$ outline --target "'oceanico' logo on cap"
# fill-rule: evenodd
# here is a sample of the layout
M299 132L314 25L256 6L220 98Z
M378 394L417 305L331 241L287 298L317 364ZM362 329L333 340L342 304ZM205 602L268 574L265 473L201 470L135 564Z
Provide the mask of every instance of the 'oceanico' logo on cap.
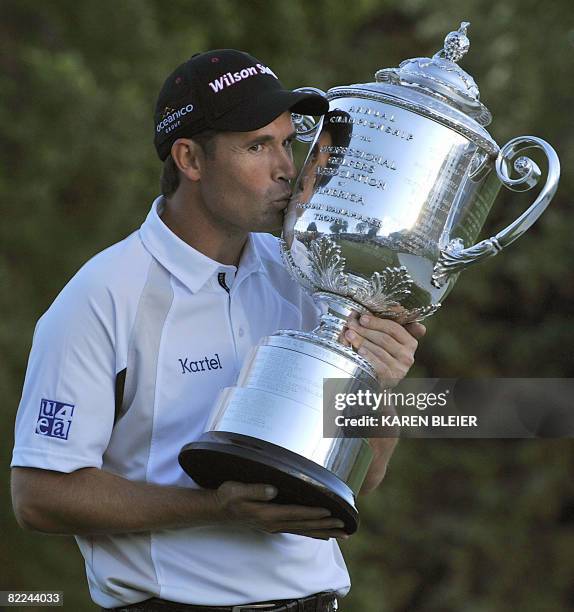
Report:
M176 127L180 124L179 120L176 125L171 125L175 121L186 115L194 110L194 106L191 104L189 104L177 110L168 115L156 126L156 130L158 133L169 125L171 127L165 132L167 133Z
M272 70L266 66L258 63L256 67L252 66L243 69L234 73L228 72L222 75L213 81L209 82L209 85L214 92L217 93L230 86L244 79L261 74L268 74L277 79L278 78Z

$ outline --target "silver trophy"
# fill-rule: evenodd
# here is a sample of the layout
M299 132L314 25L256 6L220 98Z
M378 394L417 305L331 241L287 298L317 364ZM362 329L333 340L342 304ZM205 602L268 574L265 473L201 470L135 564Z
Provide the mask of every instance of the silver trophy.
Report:
M300 140L312 143L285 216L281 245L284 261L294 279L312 294L323 310L319 326L310 333L285 329L263 339L245 362L236 385L221 392L205 434L183 448L178 458L183 469L202 487L215 487L227 480L276 484L279 491L276 502L326 507L345 522L345 530L351 534L359 526L355 500L373 456L367 439L323 436L323 378L341 378L339 392L348 393L363 389L380 390L372 365L340 341L349 317L368 312L404 323L422 320L437 311L462 270L496 254L524 233L542 214L556 191L560 170L556 151L542 139L530 136L516 137L500 149L485 128L492 116L481 102L475 81L456 64L470 48L466 22L445 37L444 47L432 57L404 60L399 67L377 70L374 83L334 87L326 93L331 108L317 125L311 117L294 116ZM529 149L540 149L549 161L546 181L534 203L515 221L493 237L475 243L501 185L515 191L526 191L538 184L542 172L535 162L522 154Z

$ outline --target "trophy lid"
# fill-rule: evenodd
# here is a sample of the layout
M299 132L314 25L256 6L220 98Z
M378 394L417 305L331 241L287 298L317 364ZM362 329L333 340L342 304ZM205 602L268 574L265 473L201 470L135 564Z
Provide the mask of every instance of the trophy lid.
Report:
M421 92L439 99L458 109L481 125L486 127L491 122L492 116L489 110L480 101L480 96L478 88L473 78L456 63L467 53L470 46L470 42L466 32L470 22L462 22L458 31L451 32L445 37L444 47L431 58L415 58L402 61L398 68L388 68L377 71L375 78L377 82L386 82L418 88Z
M401 62L398 68L387 68L376 71L374 83L332 88L327 95L329 99L353 95L382 100L406 108L440 122L449 127L458 131L477 143L490 154L497 155L499 148L485 128L492 120L492 114L481 101L479 91L474 79L457 64L470 48L470 42L466 32L470 22L462 22L459 29L448 34L445 38L443 48L431 58L413 58Z

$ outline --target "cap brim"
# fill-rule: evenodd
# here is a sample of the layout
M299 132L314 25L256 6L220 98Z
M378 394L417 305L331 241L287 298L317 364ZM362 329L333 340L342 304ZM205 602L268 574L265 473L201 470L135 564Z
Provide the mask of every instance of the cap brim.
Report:
M323 115L329 110L329 104L326 98L318 94L291 91L287 90L271 90L258 95L256 99L248 99L220 117L211 121L215 129L234 131L251 131L259 129L270 123L284 112L289 111L300 114L313 115Z

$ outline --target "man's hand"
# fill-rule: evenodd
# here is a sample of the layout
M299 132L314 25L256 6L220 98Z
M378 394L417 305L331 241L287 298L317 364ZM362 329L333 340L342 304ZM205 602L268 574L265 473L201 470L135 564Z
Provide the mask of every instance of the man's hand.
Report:
M370 315L362 315L360 319L350 318L348 322L349 329L345 332L345 338L359 354L368 360L374 366L380 385L388 386L389 381L397 382L403 378L414 363L414 355L418 345L418 341L426 334L426 327L419 323L411 323L403 326L389 319L384 319Z
M426 327L419 323L411 323L403 326L391 320L379 318L371 315L363 315L358 319L353 317L348 320L348 329L344 334L344 340L348 343L372 364L377 374L379 384L383 387L397 384L408 372L414 361L414 356L419 341L426 334ZM366 494L376 489L384 477L391 456L397 443L397 438L375 438L368 440L374 453L374 457L359 493Z
M218 510L217 519L222 522L231 522L238 523L270 533L288 533L326 540L330 538L340 538L345 539L349 536L342 530L343 524L341 520L332 517L328 509L296 505L276 504L268 503L277 495L277 490L269 485L257 484L246 484L229 481L223 483L215 492Z

